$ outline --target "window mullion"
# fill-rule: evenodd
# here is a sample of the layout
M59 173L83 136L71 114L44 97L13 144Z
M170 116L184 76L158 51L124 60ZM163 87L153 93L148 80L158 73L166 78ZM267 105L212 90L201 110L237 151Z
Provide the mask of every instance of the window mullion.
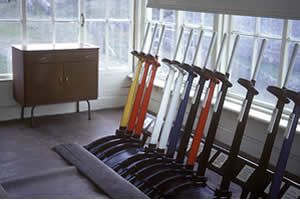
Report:
M289 44L288 39L290 36L290 23L288 19L284 20L284 26L282 36L282 41L280 57L280 64L278 77L278 81L277 83L279 87L283 85L285 75L286 75L288 64L287 64L289 53Z
M184 11L176 11L176 16L177 14L176 19L177 20L176 27L176 41L178 41L180 32L181 26L184 26ZM179 52L177 54L177 58L174 59L178 59L178 57L184 54L184 34L183 32L183 37L181 41L179 42L181 42L178 50ZM183 60L178 61L180 62Z
M79 43L84 43L85 27L86 26L84 23L84 26L81 26L81 16L82 14L85 18L85 11L84 4L84 0L79 0L79 14L78 18L79 24L78 22L80 30L79 31Z
M233 43L232 40L233 37L231 33L232 28L231 27L232 21L231 23L232 17L231 15L224 15L223 24L223 32L226 33L227 33L228 38L226 44L226 49L225 47L226 52L223 54L227 56L223 56L222 61L220 67L220 71L224 71L224 74L227 68L227 63L229 62L230 56L230 50Z
M107 1L105 17L105 51L104 55L105 59L104 69L107 69L108 67L106 63L107 63L109 59L109 55L108 50L110 45L109 44L109 24L110 26L109 19L109 9L110 7L109 2L111 1Z
M222 29L222 25L223 21L222 18L223 18L221 14L215 14L214 19L214 28L213 28L216 33L217 33L216 37L216 41L213 48L211 56L211 63L209 63L207 64L212 66L211 67L210 69L212 70L216 69L216 60L217 58L218 50L220 47L223 33Z
M21 1L21 12L22 12L21 14L22 18L21 23L22 21L22 44L27 44L27 22L26 7L26 1Z
M254 73L254 69L256 64L256 60L258 55L257 56L258 46L258 38L259 38L258 36L260 32L260 18L258 17L256 18L255 33L254 38L253 53L251 64L251 78L253 73Z
M55 44L56 42L56 29L55 16L54 1L55 0L51 0L50 2L51 12L51 21L53 30L52 33L52 43Z

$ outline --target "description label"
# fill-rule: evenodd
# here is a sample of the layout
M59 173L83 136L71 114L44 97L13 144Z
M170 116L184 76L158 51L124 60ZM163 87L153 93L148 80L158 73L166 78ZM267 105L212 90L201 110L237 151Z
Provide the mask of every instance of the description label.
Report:
M285 199L297 199L300 195L300 190L293 186L290 186L286 192L284 194L282 198Z
M224 164L228 158L228 155L224 154L226 153L221 152L217 157L212 164L214 166L218 168L221 168Z
M247 181L251 175L252 175L255 170L256 169L250 166L246 165L245 165L240 172L237 177L237 179L238 179L244 182L248 182Z

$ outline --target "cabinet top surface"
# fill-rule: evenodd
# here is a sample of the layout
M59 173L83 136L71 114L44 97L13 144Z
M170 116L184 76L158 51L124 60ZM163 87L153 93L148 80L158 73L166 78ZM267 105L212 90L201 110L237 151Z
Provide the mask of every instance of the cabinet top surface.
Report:
M22 51L41 51L58 50L63 50L82 49L96 49L100 48L96 46L91 44L73 43L62 43L60 44L36 44L18 45L12 45L12 47Z

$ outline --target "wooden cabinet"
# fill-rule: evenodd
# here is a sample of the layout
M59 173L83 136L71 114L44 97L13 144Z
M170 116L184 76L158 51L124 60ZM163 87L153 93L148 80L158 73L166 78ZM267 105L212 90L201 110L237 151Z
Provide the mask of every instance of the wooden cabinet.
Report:
M17 102L22 105L22 118L23 116L24 108L29 106L34 107L38 105L52 104L68 102L74 101L78 102L84 100L97 99L98 95L98 47L85 44L60 44L56 45L48 44L43 45L15 45L12 47L13 69L13 80L14 96Z

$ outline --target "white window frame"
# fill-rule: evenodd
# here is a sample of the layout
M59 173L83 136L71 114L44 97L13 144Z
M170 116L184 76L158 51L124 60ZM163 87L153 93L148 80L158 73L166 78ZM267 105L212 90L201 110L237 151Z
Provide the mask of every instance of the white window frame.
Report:
M86 33L85 26L81 26L82 20L81 15L85 13L84 6L85 0L78 0L78 9L79 7L78 15L76 19L58 19L60 18L55 19L55 11L54 0L50 0L51 10L51 14L50 19L28 19L27 17L26 4L26 0L20 0L19 4L20 8L20 19L0 19L0 22L20 22L22 27L21 28L21 32L22 30L21 36L22 44L24 45L28 44L28 31L27 26L28 22L50 22L52 27L51 26L52 34L52 44L56 44L56 23L67 22L74 22L78 23L78 34L77 43L85 43L85 37L84 37ZM134 14L134 8L136 1L134 0L130 0L130 19L114 19L108 17L108 12L106 12L106 18L103 20L106 24L106 33L108 37L108 24L111 22L125 21L129 23L129 33L133 33L129 35L129 47L128 51L132 50L134 46L133 37L135 33L133 28ZM127 72L131 71L132 61L132 56L128 54L128 67L120 66L115 66L113 67L105 65L105 67L99 69L99 71L104 71L111 70L109 71ZM0 74L0 80L6 80L7 78L12 79L12 74L10 73L8 74ZM90 21L94 19L85 19L85 21ZM95 19L95 21L100 21L102 20Z
M258 47L258 39L264 38L268 39L272 39L281 40L280 67L279 65L277 86L281 86L283 82L283 78L286 73L288 65L289 50L289 44L292 42L296 42L300 43L300 38L299 40L292 38L290 32L292 20L284 19L283 32L281 37L271 36L260 33L260 17L256 17L256 29L254 34L245 33L234 31L232 29L232 15L214 14L214 18L213 31L217 31L217 41L213 51L211 62L212 67L216 61L216 54L221 42L221 37L223 33L233 34L237 34L249 36L253 36L255 40L252 59L251 72L253 72L255 66L255 62L257 58L256 54ZM252 108L258 111L266 114L271 115L274 108L274 104L269 103L254 99ZM205 32L210 30L205 27L199 27L191 26L188 24L184 24L181 15L182 17L184 11L175 11L177 16L177 24L172 25L177 27L177 33L179 28L183 24L188 27L195 28L202 28ZM229 51L233 44L233 40L229 39L226 47L224 52L227 56L224 56L220 66L223 72L226 65L229 61ZM236 93L228 92L226 100L238 105L242 104L243 97ZM150 18L151 20L151 8L145 8L140 12L146 12L145 19L144 23L148 22ZM287 119L292 110L289 108L285 108L283 112L283 119ZM154 22L163 23L162 18L163 9L160 9L160 20L158 21L150 20L150 21ZM158 74L158 79L161 79ZM225 57L228 59L226 61Z

